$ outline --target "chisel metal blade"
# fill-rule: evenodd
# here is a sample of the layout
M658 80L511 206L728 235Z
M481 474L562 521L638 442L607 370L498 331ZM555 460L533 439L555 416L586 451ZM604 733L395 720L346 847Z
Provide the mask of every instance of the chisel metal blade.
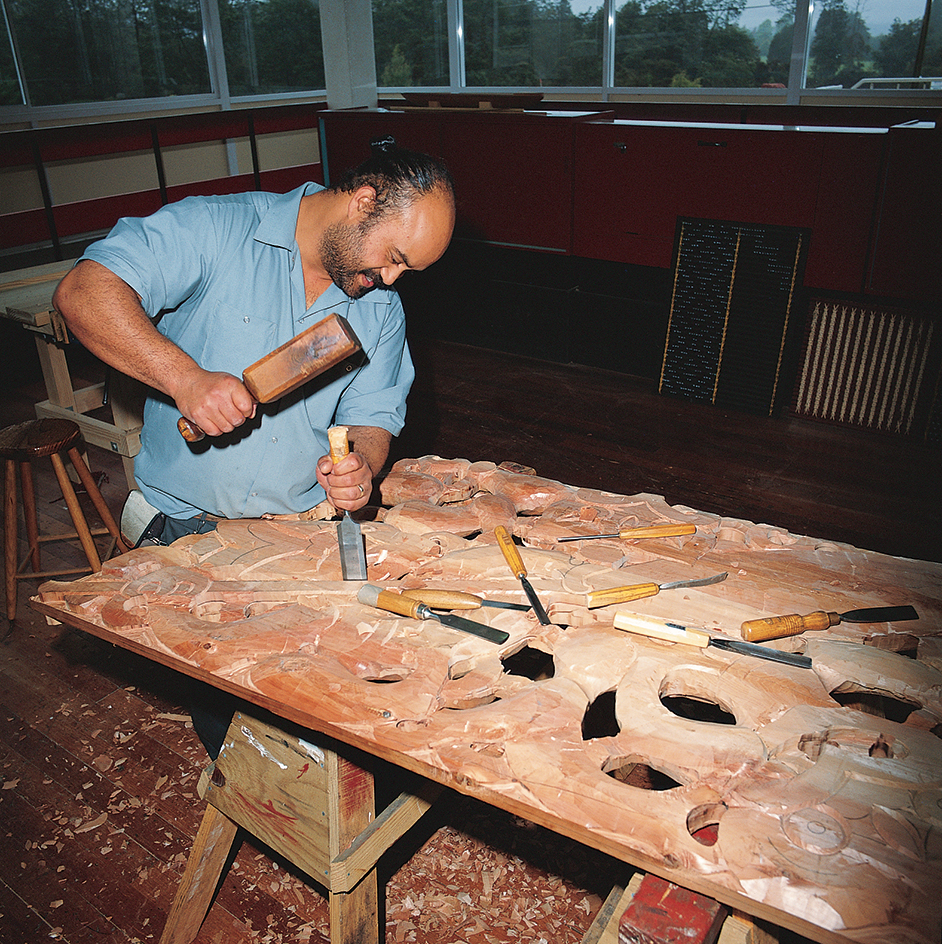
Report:
M506 642L509 638L509 634L505 631L451 614L439 613L429 610L429 615L421 618L434 618L444 625L463 632L470 633L499 644Z
M367 580L367 565L362 534L359 524L345 512L337 526L338 540L341 560L342 574L344 580Z
M812 668L812 658L800 654L782 651L755 644L724 637L711 636L709 646L723 649L737 653L777 662L805 668Z

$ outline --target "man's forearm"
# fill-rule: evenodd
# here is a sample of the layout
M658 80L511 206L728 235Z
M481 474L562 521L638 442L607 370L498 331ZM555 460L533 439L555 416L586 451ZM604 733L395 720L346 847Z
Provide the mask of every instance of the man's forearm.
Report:
M385 463L388 456L392 437L390 432L379 427L363 426L350 426L348 435L351 443L351 450L360 454L368 463L373 479L377 476Z

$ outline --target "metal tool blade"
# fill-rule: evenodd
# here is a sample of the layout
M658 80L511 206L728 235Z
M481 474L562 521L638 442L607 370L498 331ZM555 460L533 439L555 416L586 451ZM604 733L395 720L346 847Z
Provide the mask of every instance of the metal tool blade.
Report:
M485 624L478 623L452 614L440 613L423 606L423 618L434 618L444 625L463 632L469 633L499 644L507 641L509 637L508 633Z
M344 580L367 580L367 566L362 535L359 524L345 511L337 527L338 541L341 559L342 575Z
M894 606L865 608L853 610L840 614L841 621L860 623L868 623L887 622L919 619L918 612L910 605Z
M525 576L520 576L519 579L537 617L539 622L543 625L550 625L551 622L548 617L545 610L536 594L534 589Z
M708 645L746 655L805 668L812 668L812 662L810 657L795 653L781 651L753 643L722 637L711 637Z
M674 581L658 585L660 590L664 590L695 587L711 585L725 580L728 576L728 572L724 572L708 577L696 579Z
M532 607L528 604L524 604L500 601L481 599L481 606L521 611L529 611Z

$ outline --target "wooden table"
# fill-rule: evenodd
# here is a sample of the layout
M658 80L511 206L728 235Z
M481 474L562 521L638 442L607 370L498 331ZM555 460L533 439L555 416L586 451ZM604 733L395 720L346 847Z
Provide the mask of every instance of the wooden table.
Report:
M363 521L370 582L396 588L427 586L468 590L498 601L525 601L494 540L493 528L503 523L523 541L523 560L554 625L540 626L532 614L484 607L464 614L509 632L505 645L362 606L341 574L334 523L289 519L226 521L213 534L186 538L169 547L137 550L107 563L100 574L42 586L33 603L41 612L245 698L275 715L591 845L658 876L821 942L936 944L942 924L942 740L942 565L894 558L749 522L668 506L658 495L614 495L498 468L493 463L429 458L399 462L380 489L384 505L375 521ZM909 603L921 618L891 625L846 623L765 644L811 656L811 669L641 637L614 629L612 610L627 610L738 637L741 621L759 616ZM585 594L592 589L708 576L728 572L728 579L704 588L668 590L623 606L588 609ZM654 540L558 542L566 534L604 533L667 521L693 523L695 535Z
M0 277L0 315L15 321L34 334L48 398L36 405L37 417L66 418L78 424L86 441L121 455L129 488L136 488L133 472L133 457L140 451L141 409L144 387L117 371L110 372L107 393L113 419L112 423L86 415L104 405L106 390L103 382L74 389L67 359L69 336L64 321L51 305L52 295L58 283L70 269L70 262L56 262L3 273Z

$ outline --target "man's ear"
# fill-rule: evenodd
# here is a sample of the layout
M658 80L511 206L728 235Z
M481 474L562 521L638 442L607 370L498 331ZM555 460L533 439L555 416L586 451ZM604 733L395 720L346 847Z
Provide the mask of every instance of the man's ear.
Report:
M376 191L372 186L364 185L355 190L348 203L348 217L353 220L361 221L372 215L375 209L376 203Z

